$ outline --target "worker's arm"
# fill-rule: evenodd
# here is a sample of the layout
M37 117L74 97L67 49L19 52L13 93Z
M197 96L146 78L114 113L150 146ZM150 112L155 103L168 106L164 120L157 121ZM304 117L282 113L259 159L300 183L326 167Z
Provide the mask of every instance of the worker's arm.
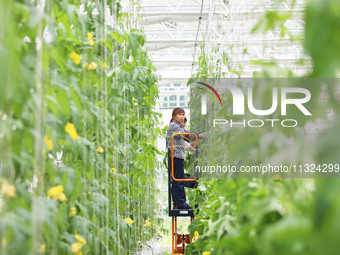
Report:
M196 134L199 139L204 138L208 137L207 136L207 134L205 133L197 133L191 132L185 129L184 129L186 133L191 133L194 135L189 135L185 136L185 138L184 139L188 141L191 140L196 140Z
M194 152L196 152L196 148L195 148L192 146L191 145L189 149ZM201 152L199 148L198 151L199 154Z
M199 138L206 138L207 136L207 134L205 133L199 133Z

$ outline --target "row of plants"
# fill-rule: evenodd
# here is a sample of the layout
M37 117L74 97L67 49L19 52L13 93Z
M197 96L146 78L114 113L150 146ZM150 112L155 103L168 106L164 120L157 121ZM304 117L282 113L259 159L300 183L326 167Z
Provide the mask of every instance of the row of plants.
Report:
M132 254L146 241L156 236L162 223L156 213L157 209L155 181L156 155L160 153L155 146L155 141L161 130L156 128L160 115L153 111L158 94L157 80L154 67L144 48L145 37L142 31L134 28L136 22L132 13L123 12L120 3L115 1L40 1L18 0L14 1L0 0L0 78L1 82L0 107L0 248L2 254ZM129 5L133 7L138 3L131 1Z
M340 187L338 178L282 178L276 175L276 178L258 178L200 179L198 188L190 198L199 205L199 213L189 228L193 243L186 248L186 254L221 254L225 255L274 254L339 254L339 247L337 241L339 235ZM290 160L295 157L298 162L312 161L318 164L339 164L340 142L338 133L340 122L338 117L339 107L337 85L331 84L322 89L321 87L308 87L314 96L324 92L328 94L328 101L324 103L323 107L334 110L335 119L325 130L317 132L315 140L307 142L302 137L306 135L305 131L263 128L259 130L239 129L228 129L223 138L228 147L228 152L225 156L228 163L267 162L271 157ZM335 11L340 8L339 2L332 0L324 1L308 1L304 10L305 24L305 33L302 43L306 52L311 58L313 69L307 77L316 78L337 78L340 70L339 55L338 57L340 32L337 28L340 20L339 13ZM192 130L203 132L208 128L202 124L204 118L200 113L200 90L195 90L190 102L191 108L190 121ZM200 56L200 68L190 82L197 80L206 81L210 78L209 82L220 79L224 75L208 71L214 69L209 67L207 59L213 59L209 52ZM290 70L283 69L275 64L275 58L271 64L263 63L262 72L254 74L254 77L274 78L279 77L294 77ZM264 24L271 24L262 33L282 25L289 16L272 15L268 10L253 30ZM310 120L327 117L321 115L321 107L317 96L309 106L313 111L313 116ZM285 143L292 139L299 150L292 152L287 151ZM213 135L206 144L219 144ZM230 105L224 108L227 117L231 117ZM211 119L218 114L210 104ZM227 98L224 102L230 102L231 98ZM204 144L200 149L204 151Z

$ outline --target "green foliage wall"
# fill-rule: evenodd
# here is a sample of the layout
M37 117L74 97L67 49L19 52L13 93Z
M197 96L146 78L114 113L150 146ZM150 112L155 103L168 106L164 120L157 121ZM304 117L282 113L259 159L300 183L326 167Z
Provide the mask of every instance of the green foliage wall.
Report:
M155 68L143 47L146 38L141 31L134 28L136 22L131 14L122 12L118 1L45 1L14 1L0 0L0 121L0 188L0 224L1 254L132 254L139 245L155 235L161 222L155 214L155 197L154 170L157 166L155 140L161 131L156 128L159 115L153 111L158 92Z
M186 249L186 254L216 254L231 255L308 254L339 254L338 237L340 233L340 221L338 216L340 208L340 179L248 179L221 179L201 180L194 198L200 206L200 211L196 219L190 226L190 234L198 236L197 240ZM312 58L313 68L310 77L334 78L338 77L340 68L338 54L340 45L337 41L339 37L339 30L337 25L340 19L339 13L340 3L334 0L318 1L307 1L305 12L305 36L304 43L305 49ZM337 117L334 122L329 128L318 134L315 143L304 144L299 154L300 158L311 157L318 163L339 163L340 153L340 145L339 134L340 124L338 116L339 112L339 103L334 87L330 86L326 88L329 95L329 102L328 106L334 110ZM284 150L279 147L262 148L259 144L267 133L253 133L251 137L242 131L238 136L245 143L237 148L231 145L235 134L231 134L227 141L233 154L248 157L251 152L256 152L260 161L274 153L284 158ZM254 76L274 77L277 73L281 77L291 77L292 73L285 70L273 73L264 64L263 71ZM199 70L205 70L205 73L200 72L195 75L194 79L217 78L216 74L208 72L209 68L201 66ZM298 141L300 136L298 132L287 134L282 132L273 135L274 137L293 138ZM191 111L191 126L200 123L200 116ZM310 88L316 94L320 93L321 88ZM271 29L275 27L276 21L270 21L273 26L265 29ZM230 156L228 163L233 164L234 157ZM198 104L197 100L191 100L192 105ZM281 25L282 17L279 17L277 24ZM316 104L311 106L316 108Z

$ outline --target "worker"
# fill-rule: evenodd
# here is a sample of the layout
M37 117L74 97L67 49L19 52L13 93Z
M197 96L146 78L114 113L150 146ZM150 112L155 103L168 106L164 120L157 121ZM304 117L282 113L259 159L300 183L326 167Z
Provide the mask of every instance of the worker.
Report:
M168 162L169 172L171 172L171 136L176 133L189 133L181 124L185 118L185 111L181 108L175 108L172 113L172 118L168 127L167 132ZM174 169L174 177L177 179L185 179L184 172L184 166L185 152L186 154L184 139L183 135L178 135L173 137L173 147ZM184 182L172 180L172 189L174 205L179 209L193 209L186 202L185 186ZM193 132L193 135L185 136L188 138L195 141L196 137ZM201 138L205 137L205 134L197 134L198 137Z

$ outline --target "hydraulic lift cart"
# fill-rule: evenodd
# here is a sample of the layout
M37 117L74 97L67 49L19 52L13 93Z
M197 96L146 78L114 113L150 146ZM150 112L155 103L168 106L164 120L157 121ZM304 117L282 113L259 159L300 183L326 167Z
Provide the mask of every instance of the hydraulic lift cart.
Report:
M177 209L176 207L172 208L171 204L172 190L172 182L177 181L185 182L186 181L198 181L198 173L196 173L196 178L192 179L176 179L174 176L174 170L173 147L173 139L175 135L195 135L196 139L193 145L196 149L195 155L197 160L198 154L198 135L194 133L177 133L172 135L171 140L171 171L172 172L168 171L168 184L169 212L169 216L172 217L172 255L179 254L184 254L185 246L191 243L189 234L179 234L177 231L177 217L190 217L191 223L194 219L194 209ZM195 167L197 163L195 160Z

